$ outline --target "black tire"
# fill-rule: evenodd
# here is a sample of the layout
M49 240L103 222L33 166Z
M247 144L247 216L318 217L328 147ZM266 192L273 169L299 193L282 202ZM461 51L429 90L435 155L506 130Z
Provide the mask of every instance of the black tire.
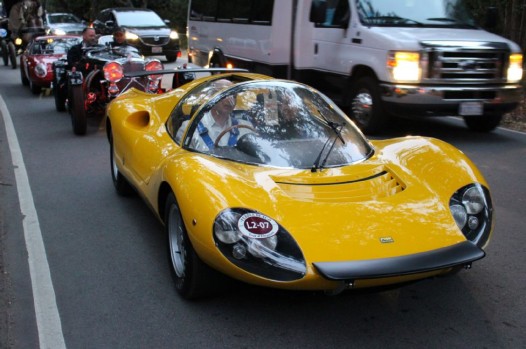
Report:
M176 62L177 58L177 54L167 54L166 57L167 61L170 63Z
M371 77L365 76L357 80L350 89L349 102L349 115L355 123L364 133L373 134L378 132L387 126L389 120L389 116L383 108L379 92L380 88L376 80Z
M220 274L212 269L201 260L193 248L188 236L184 223L180 209L173 193L170 193L165 204L164 217L165 227L168 239L169 257L176 290L184 299L195 299L209 296L214 293L215 289L224 285L224 277Z
M7 46L8 46L8 51L9 57L12 67L12 69L16 69L17 67L17 61L16 48L13 42L9 42Z
M110 161L112 181L117 193L122 196L129 196L135 193L134 192L133 188L125 177L120 172L115 162L114 157L113 136L110 128L109 133L110 151Z
M69 97L70 108L70 112L72 123L73 130L74 134L79 135L85 135L87 131L87 114L85 108L85 102L84 93L82 85L77 85L73 86L70 86Z
M502 114L487 114L489 115L475 116L463 116L464 120L469 129L478 132L488 132L492 131L499 126L503 116Z
M9 65L9 55L7 43L3 40L1 40L1 44L0 42L2 53L2 57L4 65L7 66Z
M20 68L20 73L22 85L27 86L29 86L30 82L28 78L26 76L22 66Z
M54 85L53 90L55 105L57 111L62 112L66 111L66 97L64 93L61 89L58 84L59 83L55 81Z
M41 93L42 89L42 87L34 84L32 81L29 81L29 84L31 92L35 95L37 95Z

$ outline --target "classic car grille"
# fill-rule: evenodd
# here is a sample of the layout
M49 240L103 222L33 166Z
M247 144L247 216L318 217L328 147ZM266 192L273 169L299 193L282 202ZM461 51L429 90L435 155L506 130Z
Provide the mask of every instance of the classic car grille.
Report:
M386 169L382 167L379 171L368 176L343 182L321 183L296 183L276 182L287 195L301 200L335 202L357 202L375 200L394 195L401 192L405 189L405 185Z
M489 43L481 43L480 45L469 48L459 48L447 46L435 45L425 45L427 54L427 68L425 74L425 79L429 81L449 83L454 82L462 83L477 82L501 82L504 77L504 73L508 62L509 49L500 45Z
M170 39L169 37L163 37L158 36L154 37L141 37L141 41L146 45L151 46L157 46L161 45L163 46L169 43Z

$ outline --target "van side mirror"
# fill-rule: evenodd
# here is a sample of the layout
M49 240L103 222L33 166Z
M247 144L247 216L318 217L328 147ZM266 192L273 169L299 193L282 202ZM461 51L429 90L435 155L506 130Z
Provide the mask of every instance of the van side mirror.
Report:
M486 16L485 20L484 27L488 29L493 29L497 26L497 22L498 10L496 7L488 7L486 10Z
M310 11L309 20L310 22L317 23L321 23L325 22L326 18L326 12L327 8L326 1L324 0L313 0Z
M105 22L105 26L109 28L113 28L114 26L114 21L110 20L109 20Z

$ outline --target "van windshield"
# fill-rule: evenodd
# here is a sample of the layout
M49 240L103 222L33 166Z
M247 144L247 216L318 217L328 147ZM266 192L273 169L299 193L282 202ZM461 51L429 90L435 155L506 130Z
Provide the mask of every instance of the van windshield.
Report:
M398 27L402 26L423 27L445 27L468 28L475 28L475 21L465 6L462 0L428 0L424 1L420 0L357 0L357 7L361 23L370 26L379 26Z

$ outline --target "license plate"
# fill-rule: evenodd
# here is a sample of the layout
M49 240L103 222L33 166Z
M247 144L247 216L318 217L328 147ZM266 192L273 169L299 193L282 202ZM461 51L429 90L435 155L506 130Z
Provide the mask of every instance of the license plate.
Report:
M162 53L162 47L152 47L152 53Z
M483 113L483 103L481 102L465 102L460 104L459 110L459 114L463 116L476 115L482 115Z

